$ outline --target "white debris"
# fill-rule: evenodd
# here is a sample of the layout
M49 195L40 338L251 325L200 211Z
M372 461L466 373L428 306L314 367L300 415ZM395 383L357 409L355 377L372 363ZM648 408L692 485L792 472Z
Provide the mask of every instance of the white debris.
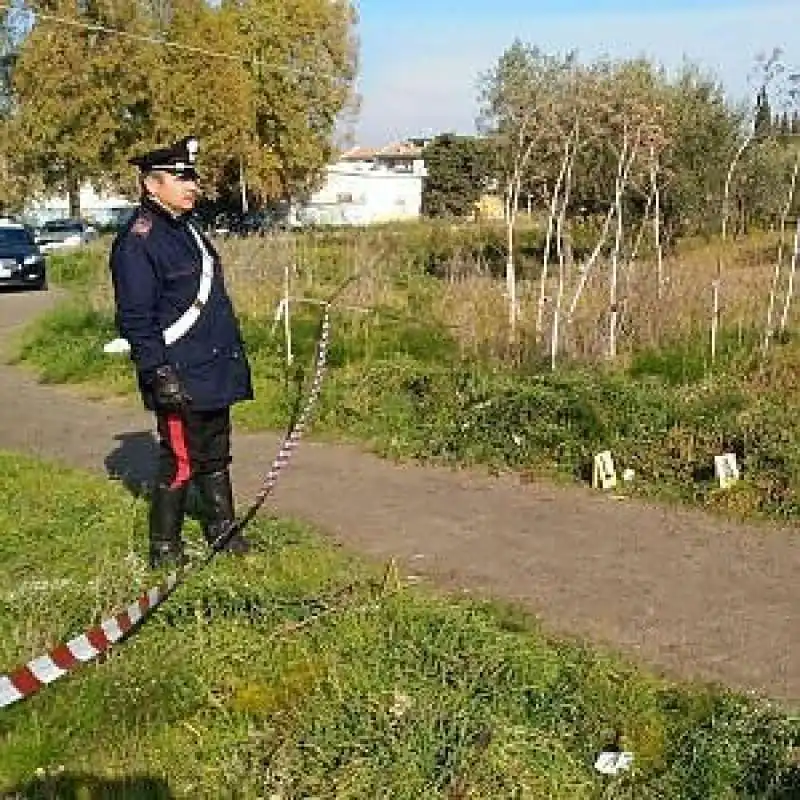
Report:
M594 766L596 770L602 774L612 776L616 775L620 772L630 770L634 759L633 753L627 752L602 752L598 757Z

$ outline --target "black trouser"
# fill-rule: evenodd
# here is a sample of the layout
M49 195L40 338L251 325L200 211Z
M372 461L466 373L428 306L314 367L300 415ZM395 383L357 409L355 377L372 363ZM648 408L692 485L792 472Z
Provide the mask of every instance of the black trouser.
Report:
M157 424L160 441L160 449L157 475L159 484L174 489L187 485L191 478L201 475L224 471L231 463L230 446L231 423L229 408L211 411L187 411L183 414L157 413Z
M204 535L210 544L225 542L224 533L234 521L234 504L229 469L231 460L230 445L231 426L229 408L216 411L187 411L183 414L161 413L156 414L160 443L156 485L152 493L150 526L151 563L158 563L165 558L182 557L183 548L181 532L190 480L195 484L201 498ZM239 533L227 541L227 549L241 553L249 546Z

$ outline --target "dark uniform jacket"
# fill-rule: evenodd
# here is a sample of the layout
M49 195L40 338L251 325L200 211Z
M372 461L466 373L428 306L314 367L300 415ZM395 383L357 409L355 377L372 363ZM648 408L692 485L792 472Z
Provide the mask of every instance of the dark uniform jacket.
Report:
M214 261L214 274L209 298L194 326L169 347L165 345L162 331L178 319L197 299L201 275L202 253L188 227L190 223L186 217L176 218L152 200L145 199L126 227L116 238L112 246L110 265L116 303L116 321L120 334L130 343L132 360L136 367L144 405L153 410L148 384L155 369L164 364L172 364L192 400L191 409L215 411L253 397L250 371L239 326L225 286L218 255L207 239L202 239Z

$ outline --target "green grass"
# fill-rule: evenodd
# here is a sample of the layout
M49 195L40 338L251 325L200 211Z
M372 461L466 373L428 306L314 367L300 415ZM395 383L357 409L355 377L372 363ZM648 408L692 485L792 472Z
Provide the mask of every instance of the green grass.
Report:
M25 343L22 350L22 360L29 358L35 348L35 363L40 366L39 376L43 383L92 383L101 384L109 390L127 394L133 392L135 388L132 372L126 358L110 358L103 353L103 344L117 336L112 319L107 315L86 307L78 298L70 298L45 315L37 325L36 333L30 340L31 344Z
M0 792L19 792L22 797L153 797L408 798L637 798L767 798L789 800L800 788L800 773L788 763L800 730L771 706L714 688L672 684L592 649L544 635L533 620L513 608L484 602L457 601L380 578L382 570L347 555L298 523L260 519L251 530L258 552L243 562L223 556L181 588L151 620L101 664L87 665L25 701L0 712ZM143 566L146 507L117 485L67 469L0 452L0 670L10 668L97 621L154 582ZM591 768L596 752L615 738L636 754L634 771L614 779L602 779ZM198 526L192 521L186 532L194 547L201 547Z
M110 241L108 237L102 237L95 242L87 246L63 252L54 252L48 255L48 276L54 283L78 289L89 290L96 284L99 274L104 273L107 268L106 263ZM104 277L109 280L107 272Z
M759 338L750 330L720 332L718 363L710 369L705 332L656 350L639 350L627 366L614 369L567 365L554 372L537 364L506 367L476 359L464 360L448 330L426 321L420 307L419 321L397 318L388 310L369 316L334 313L329 368L315 419L314 435L363 442L383 455L458 465L477 465L574 481L590 481L593 455L610 447L619 471L632 468L636 478L621 488L628 494L693 504L739 516L789 520L800 519L800 385L791 378L800 347L791 337L776 341L765 373L752 351ZM72 290L72 298L37 322L23 339L17 360L34 367L45 382L88 384L99 394L134 396L136 390L129 358L104 355L101 344L115 335L111 312L94 310L88 299L93 287L103 283L104 250L96 248L54 263L54 277ZM295 366L285 368L282 326L274 328L269 318L244 315L242 325L252 367L257 400L234 408L234 423L242 430L284 429L307 389L319 320L316 311L301 307L291 318ZM713 471L714 457L729 450L736 453L745 479L732 491L719 491ZM409 294L419 304L432 287Z

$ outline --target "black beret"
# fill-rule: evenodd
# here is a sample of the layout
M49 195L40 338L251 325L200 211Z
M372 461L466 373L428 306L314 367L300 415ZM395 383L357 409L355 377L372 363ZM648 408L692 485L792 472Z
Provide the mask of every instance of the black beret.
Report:
M197 177L196 166L196 161L198 149L198 140L193 136L188 136L169 146L153 150L134 157L129 160L130 164L139 168L142 173L156 170Z

